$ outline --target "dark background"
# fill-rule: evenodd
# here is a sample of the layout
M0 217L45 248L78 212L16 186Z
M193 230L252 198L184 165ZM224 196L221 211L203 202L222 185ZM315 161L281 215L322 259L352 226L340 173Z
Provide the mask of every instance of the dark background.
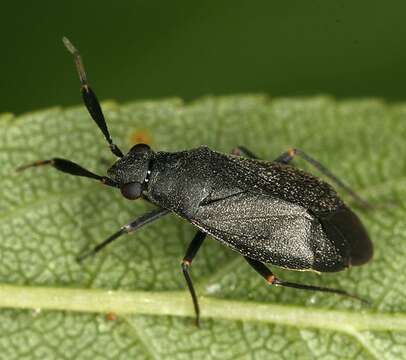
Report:
M2 4L0 25L1 65L0 112L9 111L18 113L51 106L80 104L78 81L71 58L62 45L61 38L65 34L81 50L90 80L101 99L115 99L123 101L179 96L189 101L206 94L267 93L273 96L299 96L317 94L330 94L337 97L379 97L391 101L406 99L406 1L341 1L336 0L260 1L192 1L188 0L130 1L54 1L15 1Z

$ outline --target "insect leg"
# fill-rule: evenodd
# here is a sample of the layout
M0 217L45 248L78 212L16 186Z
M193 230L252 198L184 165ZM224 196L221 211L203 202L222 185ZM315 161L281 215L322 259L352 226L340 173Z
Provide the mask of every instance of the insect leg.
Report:
M78 176L95 179L99 181L108 186L117 187L117 184L111 179L107 177L98 175L93 173L77 164L69 160L57 158L45 160L40 160L18 167L15 171L22 171L28 168L41 166L48 165L52 166L58 170L67 173L71 175Z
M367 301L355 295L349 293L343 290L317 286L300 284L296 283L288 282L277 278L266 265L259 261L244 257L251 267L263 277L271 285L281 286L299 289L314 291L327 292L349 297L356 299L364 303L368 303Z
M81 91L83 100L86 107L89 113L99 128L102 132L105 138L109 145L110 149L115 156L119 157L123 157L122 151L113 142L106 123L101 107L96 95L90 87L87 78L83 63L80 55L78 51L69 40L65 37L62 38L63 42L68 51L73 55L75 63L79 77L81 85Z
M94 255L106 246L124 234L133 232L137 230L143 226L158 219L163 216L169 213L169 210L161 208L157 208L137 218L131 222L123 226L116 232L90 250L77 257L77 261L80 262L86 258Z
M181 263L182 270L190 293L192 298L196 317L195 320L196 326L199 326L200 322L200 310L197 297L189 271L190 266L195 256L203 242L207 234L199 230L195 235L187 250L184 258Z
M281 163L288 164L294 157L299 156L304 160L309 163L324 175L329 178L332 182L345 191L361 206L367 208L372 208L372 205L362 198L347 185L341 180L332 173L332 172L319 162L301 150L296 148L292 148L280 155L275 161Z

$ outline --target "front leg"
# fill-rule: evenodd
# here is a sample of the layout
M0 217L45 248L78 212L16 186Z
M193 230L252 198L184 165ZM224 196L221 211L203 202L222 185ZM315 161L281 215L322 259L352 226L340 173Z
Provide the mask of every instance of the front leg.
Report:
M87 258L96 254L106 246L124 234L133 232L145 225L156 220L170 212L168 209L159 208L151 211L139 217L127 224L123 226L116 232L90 250L77 257L77 261L80 262Z

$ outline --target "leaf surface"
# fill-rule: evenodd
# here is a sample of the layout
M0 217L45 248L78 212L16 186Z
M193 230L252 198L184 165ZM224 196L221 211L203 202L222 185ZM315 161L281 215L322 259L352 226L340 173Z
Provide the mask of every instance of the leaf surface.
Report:
M35 160L56 157L68 158L101 175L113 160L101 135L82 106L68 109L50 109L17 117L7 114L0 117L0 186L1 190L0 213L0 308L0 359L248 359L406 359L406 227L405 223L406 165L404 160L406 132L406 105L388 105L376 100L336 101L326 97L303 99L271 99L261 96L233 96L201 99L187 105L176 99L120 105L111 102L103 105L114 140L125 151L135 142L148 142L154 149L173 151L190 148L205 144L216 150L228 152L236 145L245 145L264 159L273 159L292 146L302 149L320 161L365 198L378 206L372 211L356 210L367 227L375 246L375 255L372 263L336 274L320 275L274 269L278 276L287 280L346 289L372 301L370 307L333 295L270 287L249 268L241 257L212 239L207 240L193 264L192 275L202 300L202 328L197 331L192 322L193 309L185 287L179 263L195 231L189 223L170 215L112 244L97 256L80 265L75 262L75 256L104 239L130 220L150 209L152 205L124 200L118 192L87 179L71 177L49 168L38 168L16 173L16 166ZM298 160L295 165L311 170L306 164ZM343 192L343 198L354 207L350 198Z

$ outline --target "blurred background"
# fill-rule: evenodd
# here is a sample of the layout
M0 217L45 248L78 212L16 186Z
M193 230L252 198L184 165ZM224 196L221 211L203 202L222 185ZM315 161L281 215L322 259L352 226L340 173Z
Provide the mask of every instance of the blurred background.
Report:
M406 1L400 1L343 0L251 1L129 0L121 1L15 1L2 4L0 27L1 58L0 112L8 111L19 113L57 105L72 105L80 103L79 84L71 58L61 44L62 35L68 36L81 52L90 80L100 99L115 99L121 102L125 101L177 96L190 100L209 94L267 93L273 96L298 96L318 94L330 94L339 98L356 97L379 97L391 101L406 99Z

